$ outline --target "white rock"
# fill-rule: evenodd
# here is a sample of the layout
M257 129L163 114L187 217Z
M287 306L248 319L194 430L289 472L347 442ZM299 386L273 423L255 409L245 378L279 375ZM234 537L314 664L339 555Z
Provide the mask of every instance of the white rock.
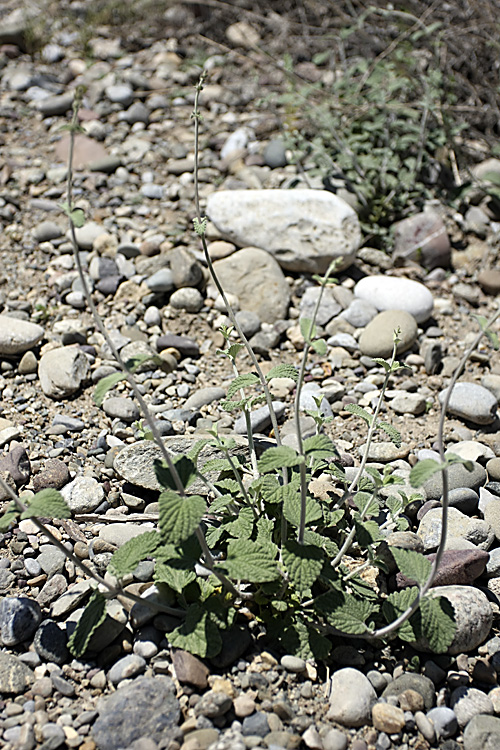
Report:
M295 190L236 190L215 192L209 195L207 203L207 215L225 237L241 247L251 245L261 248L272 254L284 269L300 272L324 273L333 259L343 258L338 270L346 268L353 262L361 240L361 233L357 215L347 203L330 192L321 190L299 189Z
M377 699L377 695L372 685L364 674L353 668L345 668L336 672L332 678L331 683L330 706L328 718L344 726L357 727L370 723L371 719L371 710Z
M40 325L36 324L6 315L0 315L0 355L14 355L21 354L28 350L37 344L44 335L44 329Z
M418 282L404 278L384 276L378 275L363 278L357 283L354 290L355 296L368 301L380 311L396 309L408 312L420 323L424 322L431 316L433 308L433 298L431 292L423 285Z
M48 351L40 359L38 371L42 390L48 396L57 400L65 398L74 394L88 377L90 368L89 361L83 352L76 346L67 346Z
M104 490L97 480L91 477L80 476L62 488L61 493L68 506L73 513L89 513L95 510L104 499Z

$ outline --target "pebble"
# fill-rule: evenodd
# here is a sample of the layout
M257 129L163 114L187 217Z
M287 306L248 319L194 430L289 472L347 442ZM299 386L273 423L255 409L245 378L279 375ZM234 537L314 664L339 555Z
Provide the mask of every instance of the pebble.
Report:
M369 681L363 673L350 667L337 671L331 679L330 706L328 718L344 726L351 727L362 726L370 721L372 708L377 698L375 691Z
M145 659L136 654L129 654L116 662L108 672L108 678L111 683L116 685L123 680L132 678L144 672L146 665Z
M68 346L51 350L43 354L40 360L38 370L41 388L46 395L56 400L61 400L69 397L76 393L88 378L90 369L89 362L85 354L76 346Z
M0 314L0 355L5 355L9 356L22 354L36 345L42 338L45 332L44 328L40 325L9 316L4 314Z
M62 488L61 493L66 503L73 513L91 513L100 505L104 498L104 491L102 485L95 479L91 477L80 476Z
M450 490L466 488L478 492L480 487L486 482L486 472L483 466L476 462L473 462L472 471L468 471L463 464L458 463L451 465L448 469L448 485ZM425 491L427 499L432 500L439 500L442 496L443 485L440 472L436 472L433 476L424 483L423 488Z
M419 323L425 322L431 316L433 309L433 298L431 292L423 285L418 282L409 279L386 276L369 276L362 279L355 285L354 292L356 297L366 300L376 307L379 311L392 310L406 311Z
M371 357L389 358L392 354L394 343L394 330L400 329L400 340L396 351L398 355L408 350L416 340L418 331L416 320L411 314L403 310L390 309L376 315L363 330L358 343L362 354Z
M500 718L482 714L472 717L465 729L464 736L464 750L496 750L500 744Z
M41 608L37 602L25 597L5 597L0 602L0 637L4 646L11 647L20 643L33 637L42 619Z
M455 712L451 709L445 706L441 706L433 709L427 713L427 719L432 722L436 735L438 739L446 739L455 735L458 730L458 721Z
M203 296L198 289L191 287L183 287L173 292L170 298L169 303L173 308L181 310L191 313L196 313L200 311L203 306L204 302Z
M348 737L343 733L337 729L331 727L323 738L323 750L346 750L348 743Z
M140 410L132 399L123 397L109 397L104 400L102 407L105 413L110 417L119 419L128 422L132 422L136 420L140 417Z
M64 664L68 659L67 638L65 629L53 620L47 619L41 623L36 632L33 641L34 648L42 660L54 663L60 665Z
M408 690L416 691L423 699L426 711L431 709L435 702L435 690L434 685L428 677L414 673L406 673L397 677L389 683L382 693L383 698L388 699L392 696L400 696Z
M251 428L253 433L263 433L271 423L269 407L266 405L254 410L250 414L250 418ZM239 435L245 435L247 431L246 422L244 415L242 415L234 422L234 432ZM286 410L286 406L283 402L273 401L272 403L276 416L278 420L282 417Z
M447 411L451 414L465 420L481 425L491 424L495 420L497 408L497 400L493 394L486 388L476 383L460 382L455 385L452 392ZM442 406L448 389L446 389L439 394L439 401Z
M462 513L456 508L450 507L448 511L448 529L447 540L462 539L468 541L482 549L489 550L494 540L493 530L489 524L481 519L472 518ZM417 532L424 544L424 550L429 551L436 549L440 543L442 526L442 507L429 509L420 522Z
M290 655L284 655L280 661L281 666L289 672L296 673L300 673L305 671L306 667L306 662L299 657L294 656Z
M455 715L459 725L462 727L466 726L473 717L479 714L494 714L494 709L493 704L485 693L473 687L466 686L457 688L450 694L450 705Z
M18 694L22 693L34 683L35 676L32 670L17 657L4 651L0 651L0 692L3 694Z

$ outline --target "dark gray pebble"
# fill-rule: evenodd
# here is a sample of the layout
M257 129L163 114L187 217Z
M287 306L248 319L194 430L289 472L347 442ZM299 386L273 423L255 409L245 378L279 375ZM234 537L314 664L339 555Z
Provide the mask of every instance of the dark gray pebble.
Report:
M42 617L40 605L36 601L23 597L6 597L0 603L0 635L3 645L8 646L14 646L24 641L32 638L41 621Z
M68 656L66 631L57 623L53 620L47 619L42 622L35 634L33 641L34 648L42 660L61 665L67 661Z

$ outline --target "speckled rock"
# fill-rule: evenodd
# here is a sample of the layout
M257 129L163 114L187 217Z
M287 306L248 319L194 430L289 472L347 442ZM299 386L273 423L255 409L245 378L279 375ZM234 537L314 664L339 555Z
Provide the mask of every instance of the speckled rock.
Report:
M24 692L35 680L35 676L33 671L19 659L15 656L0 650L0 693L5 694L19 694Z
M423 699L426 710L430 710L433 706L435 702L435 688L433 683L428 677L415 673L406 673L399 676L389 683L382 693L382 697L387 699L391 696L399 696L408 690L416 691Z
M26 597L5 597L0 602L0 637L1 641L4 646L11 647L31 638L34 634L42 619L41 609L38 603Z
M61 493L68 506L73 513L89 513L95 510L104 499L104 491L102 485L95 479L91 477L81 476L76 478L62 489Z
M457 508L448 508L448 540L455 538L464 539L473 543L481 549L488 550L494 542L494 533L489 524L481 519L471 518L462 513ZM440 542L442 523L442 508L438 507L428 511L421 520L417 532L423 542L425 551L430 551L436 548Z
M450 705L457 718L459 725L462 727L466 726L473 717L479 714L494 714L494 708L493 704L489 697L481 690L468 686L463 686L455 689L450 696Z
M472 462L473 466L472 471L468 471L463 464L457 463L450 466L448 470L448 485L450 490L461 488L468 488L477 492L481 486L485 483L487 478L485 468L476 462ZM425 482L423 486L428 500L441 499L443 487L441 472L436 472L430 479Z
M464 750L497 750L500 746L500 718L492 716L480 714L473 717L466 726L464 734Z

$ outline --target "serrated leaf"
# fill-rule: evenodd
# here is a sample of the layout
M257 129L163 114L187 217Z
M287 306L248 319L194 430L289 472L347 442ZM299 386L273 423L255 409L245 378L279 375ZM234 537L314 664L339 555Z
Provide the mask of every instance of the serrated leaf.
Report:
M390 424L384 421L378 421L377 427L382 430L388 435L390 439L398 448L401 447L402 442L402 438L400 432Z
M218 403L223 410L230 412L247 407L248 409L250 402L250 398L244 398L236 401L232 400L222 400Z
M96 589L94 589L86 606L76 625L75 629L70 637L68 641L68 648L71 654L77 658L81 657L85 652L92 636L95 631L104 621L106 617L106 599L103 594Z
M330 539L316 532L306 529L304 533L304 543L312 545L323 549L330 558L334 558L338 554L339 550L337 544Z
M391 366L389 362L388 362L384 359L376 357L377 358L373 358L373 361L382 366L386 372L390 372Z
M172 456L172 461L179 476L179 478L184 489L186 489L196 480L196 467L193 461L186 455ZM167 489L178 490L173 476L166 462L155 459L153 463L155 475L161 486Z
M298 373L297 368L293 365L284 363L276 365L269 371L265 377L268 382L274 378L289 378L297 382L298 380Z
M380 508L379 502L376 499L372 494L365 492L357 492L353 497L354 502L359 511L363 513L365 517L378 515Z
M111 573L119 578L134 571L138 564L149 556L153 556L161 542L161 536L155 531L149 531L130 539L121 546L113 555L109 564L109 569Z
M172 565L164 561L157 561L155 568L154 579L155 583L164 583L181 595L184 588L196 579L196 574L194 570L188 570L180 566L183 560L179 560L179 566Z
M168 634L169 643L175 648L180 648L203 658L211 658L217 655L220 651L222 647L222 642L219 630L217 626L213 621L211 613L206 611L200 604L195 603L191 605L187 611L185 619L183 623Z
M228 357L232 358L230 359L235 359L237 355L244 347L244 345L239 343L234 343L230 346L229 346L226 352Z
M474 469L474 464L471 460L465 459L451 452L446 452L445 457L445 464L449 466L450 465L458 463L462 464L466 469L467 471L472 472Z
M215 484L216 488L220 491L227 493L227 495L234 495L239 494L240 490L240 486L236 480L229 478L218 480ZM211 509L212 511L212 504Z
M309 591L321 573L324 561L324 554L321 548L310 545L303 545L293 540L287 540L284 545L282 552L284 565L289 575L290 580L301 596Z
M52 488L48 488L40 491L33 496L26 510L21 513L21 519L26 519L34 516L58 519L71 518L71 512L68 506L64 500L60 492Z
M316 335L316 327L310 319L302 317L299 322L300 330L305 342L311 344Z
M203 471L204 475L210 472L215 472L232 471L231 465L228 459L222 458L215 458L211 459L204 463L203 467Z
M210 502L209 509L210 515L217 515L226 511L227 511L229 507L234 506L234 498L229 495L222 495L215 498Z
M430 647L434 653L445 653L453 642L456 630L455 613L451 603L445 596L439 597L424 597L421 602L420 607L420 612L422 623L422 632Z
M279 626L278 637L286 653L294 655L305 660L309 659L313 659L320 662L326 660L330 652L332 645L328 638L321 635L313 625L309 626L298 617L292 622L286 622L284 627L280 622Z
M373 421L373 416L362 407L357 404L346 404L344 408L347 411L355 415L360 417L366 421L370 426Z
M379 525L376 521L370 520L361 522L355 518L354 523L356 530L356 538L358 543L362 549L368 547L372 544L380 540L382 537L380 530Z
M418 593L418 587L412 587L391 593L384 602L382 606L382 613L388 624L392 623L412 605ZM415 632L412 622L413 618L409 618L398 630L397 633L400 639L409 642L415 642L420 634Z
M200 523L207 509L205 501L201 496L193 495L182 497L172 490L168 490L161 493L158 500L159 504L159 526L162 537L169 543L176 545L186 540L196 529Z
M421 587L425 584L429 577L432 565L430 561L420 553L414 551L391 546L390 550L395 561L401 573L408 578L414 581Z
M246 374L238 375L231 383L228 388L227 393L227 397L230 399L234 394L238 392L242 389L247 388L259 382L259 377L254 373L248 373Z
M304 462L304 458L298 454L296 450L289 446L280 446L266 449L258 461L258 468L259 472L264 474L273 471L282 469L284 467L294 467Z
M85 214L82 208L74 208L68 215L72 223L75 228L81 228L85 223Z
M95 404L100 407L102 404L107 393L119 382L125 379L124 373L120 372L112 373L103 378L98 382L94 391L93 398Z
M275 547L270 545L263 545L250 540L235 540L228 543L226 560L216 566L230 577L237 580L247 581L253 583L261 583L275 580L280 576L275 559Z
M0 518L0 533L3 533L9 530L12 524L16 523L19 517L19 511L15 503L11 502L8 506L6 511Z
M251 537L254 527L254 515L251 508L247 507L243 507L239 511L237 518L233 521L227 522L223 524L223 528L233 537L243 539L248 539Z
M200 453L206 445L212 443L212 439L208 438L202 438L196 442L187 454L188 457L192 460L195 465L197 465L197 461Z
M424 459L420 461L411 469L409 479L410 479L410 483L413 488L417 488L424 484L427 480L442 468L440 463L433 459Z
M258 479L256 483L252 483L251 487L256 489L260 494L264 501L270 503L277 503L283 501L282 485L280 483L277 477L271 474L267 474Z
M366 633L368 629L366 621L377 609L373 603L355 598L355 597L342 592L332 591L319 597L316 603L317 607L324 615L329 624L336 628L344 633L354 635L358 635Z
M305 439L303 445L305 454L318 459L338 458L339 455L337 449L331 439L327 436L323 434L317 434Z
M257 536L256 541L260 544L266 546L272 543L272 537L274 529L274 524L273 520L265 517L266 516L261 516L257 522Z
M221 526L209 526L205 532L205 536L208 546L212 550L219 541L223 534L224 530Z
M289 523L298 528L300 524L301 503L300 490L295 486L288 485L282 488L283 496L283 514ZM306 525L322 519L322 511L320 503L308 495L306 499L306 517L305 521Z

